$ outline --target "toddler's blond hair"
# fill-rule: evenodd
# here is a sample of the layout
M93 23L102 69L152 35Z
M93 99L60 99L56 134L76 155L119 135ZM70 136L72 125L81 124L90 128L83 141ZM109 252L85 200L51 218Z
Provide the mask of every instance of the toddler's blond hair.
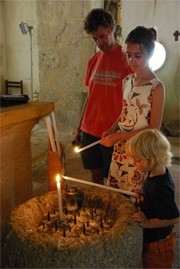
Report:
M142 131L133 137L129 139L126 144L126 148L127 154L133 158L134 159L139 161L143 160L144 161L149 165L153 164L156 166L168 166L171 164L171 160L172 156L170 143L163 133L156 129L147 129Z

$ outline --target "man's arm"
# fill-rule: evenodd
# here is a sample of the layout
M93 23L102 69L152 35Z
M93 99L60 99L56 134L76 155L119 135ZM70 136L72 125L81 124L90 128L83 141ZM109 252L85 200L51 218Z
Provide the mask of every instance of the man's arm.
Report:
M87 97L84 103L82 113L80 120L79 125L76 130L76 134L75 135L74 140L77 144L79 141L80 136L81 132L81 128L80 130L82 121L83 120L84 114L86 108L88 97Z

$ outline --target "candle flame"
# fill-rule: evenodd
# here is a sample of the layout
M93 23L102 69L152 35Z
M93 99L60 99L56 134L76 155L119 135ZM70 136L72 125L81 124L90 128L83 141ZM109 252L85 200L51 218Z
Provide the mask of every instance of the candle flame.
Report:
M56 178L56 183L60 183L60 178L61 178L59 173L58 175L57 173Z
M79 147L77 145L74 149L74 150L77 154L79 151Z

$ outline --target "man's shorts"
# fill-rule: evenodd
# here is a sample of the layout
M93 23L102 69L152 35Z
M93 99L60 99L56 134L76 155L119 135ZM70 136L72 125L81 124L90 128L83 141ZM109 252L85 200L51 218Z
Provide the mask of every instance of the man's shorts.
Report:
M113 147L104 147L103 145L99 144L96 145L85 150L81 152L81 156L83 164L83 167L86 169L92 170L99 169L103 169L104 173L104 177L108 178L109 169L111 161L113 151ZM100 139L100 137L96 137L86 133L82 131L81 133L80 146L83 147L88 145Z

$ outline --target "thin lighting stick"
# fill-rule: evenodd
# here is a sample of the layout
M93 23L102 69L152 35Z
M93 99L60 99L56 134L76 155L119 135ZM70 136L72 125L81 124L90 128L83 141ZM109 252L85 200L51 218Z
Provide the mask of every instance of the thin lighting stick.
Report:
M61 158L61 151L59 141L58 132L55 118L54 113L53 111L51 114L52 115L52 119L54 130L55 139L56 143L57 151L59 158Z
M33 57L32 53L33 55L32 50L32 34L31 29L32 31L33 27L29 26L30 42L30 58L31 56L30 60L31 58L30 65L30 79L31 87L30 94L30 98L33 102Z
M125 194L135 197L136 197L138 196L139 195L133 192L124 190L111 187L104 185L99 184L87 181L86 181L79 179L74 178L66 176L62 176L64 179L75 182L82 184L90 185L93 186L106 189L107 190L109 190L122 193Z
M77 154L78 153L87 149L100 143L101 142L101 138L100 140L98 140L82 148L76 150Z
M52 128L51 121L49 116L46 116L45 118L46 124L48 131L50 141L51 147L53 152L57 153L56 147L55 143L54 136Z

